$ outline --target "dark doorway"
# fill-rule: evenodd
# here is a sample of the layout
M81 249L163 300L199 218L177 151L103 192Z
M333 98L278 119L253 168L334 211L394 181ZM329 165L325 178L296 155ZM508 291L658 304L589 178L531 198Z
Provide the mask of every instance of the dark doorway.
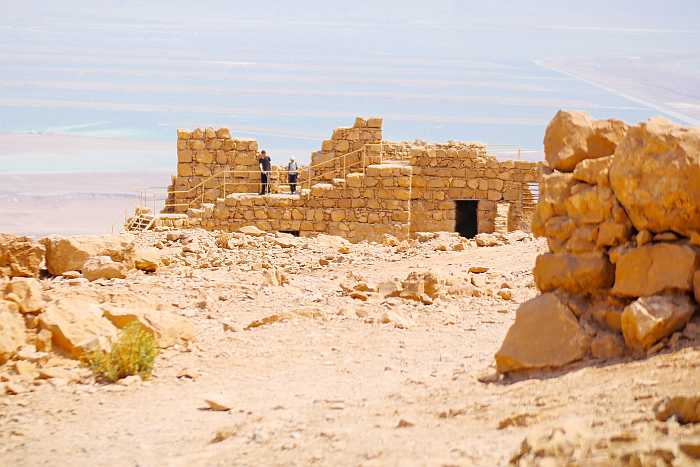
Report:
M455 231L459 233L461 237L472 238L478 234L478 219L477 215L478 205L478 200L457 200L455 203L456 216L455 214Z
M292 236L298 237L300 236L300 232L297 230L293 231L280 231L280 233L284 233L294 235Z

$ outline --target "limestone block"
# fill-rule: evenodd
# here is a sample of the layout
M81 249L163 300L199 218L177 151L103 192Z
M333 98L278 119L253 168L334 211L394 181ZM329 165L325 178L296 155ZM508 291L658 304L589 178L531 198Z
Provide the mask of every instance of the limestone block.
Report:
M201 163L199 163L194 165L194 175L204 177L208 177L212 175L212 174L211 170L209 166Z
M504 195L500 192L495 190L488 190L488 197L487 195L488 200L495 201L501 200L503 196Z
M207 149L213 152L223 147L223 141L219 139L213 139L211 140L207 140L206 145L205 144L206 148Z
M216 133L214 129L212 128L206 128L205 131L205 138L208 139L212 139L216 138Z
M345 140L341 140L341 141L336 142L334 146L335 151L339 153L344 153L348 152L350 148L350 144L349 142Z
M583 293L610 288L614 282L615 269L606 256L597 254L575 255L560 253L547 253L537 257L533 272L538 289L544 292L561 289L574 293Z
M181 163L191 163L193 159L192 158L192 152L189 150L184 149L182 150L178 150L178 162Z
M189 140L191 136L190 132L187 131L183 129L177 129L177 134L178 140Z
M230 139L231 137L230 132L228 128L219 128L216 132L216 137L222 139Z
M691 246L668 243L657 243L631 249L621 254L616 262L614 294L622 296L637 297L654 295L668 290L693 291L693 275L700 264L700 260L697 250Z
M197 139L193 139L189 141L189 148L194 151L197 151L205 149L205 145L204 141Z
M193 156L195 161L196 161L203 164L210 164L214 162L214 157L210 151L206 150L201 150L196 152L195 152Z
M517 311L515 321L509 330L501 347L495 355L497 371L503 373L527 369L556 368L581 359L587 354L589 347L589 339L568 306L555 294L547 293L534 298L522 304Z
M659 295L641 298L626 307L621 318L621 326L626 345L635 350L642 351L648 349L660 340L685 326L696 310L697 306L686 294Z

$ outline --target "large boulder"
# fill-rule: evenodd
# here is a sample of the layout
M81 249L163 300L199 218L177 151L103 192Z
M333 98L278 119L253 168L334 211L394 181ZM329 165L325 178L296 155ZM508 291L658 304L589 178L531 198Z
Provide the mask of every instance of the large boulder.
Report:
M561 289L574 293L583 293L611 287L614 281L614 268L605 255L595 253L576 255L561 253L547 253L537 257L533 272L538 289L544 292Z
M89 300L78 298L64 298L49 304L46 309L38 318L39 328L49 330L52 334L53 346L62 350L72 357L79 357L90 351L99 350L108 351L117 335L117 328L108 320L102 316L103 312L99 305Z
M693 290L693 276L700 263L700 258L696 249L688 245L668 243L655 243L623 251L616 259L615 276L615 282L612 292L618 296L637 297L654 295L669 290L688 292Z
M19 306L19 310L23 313L36 313L42 310L46 304L42 296L42 289L38 280L31 278L18 277L13 279L6 284L4 289L5 299L14 302Z
M559 367L583 358L588 352L590 341L571 310L556 294L546 293L524 303L517 309L515 322L510 328L502 345L495 357L497 369L500 373L522 370Z
M82 269L84 277L90 281L93 281L99 279L112 279L117 278L121 279L126 277L127 268L123 263L114 261L108 256L96 256L88 259L83 265Z
M673 294L671 295L659 295L640 298L626 307L621 318L622 330L626 345L630 348L640 351L648 349L660 340L685 326L695 311L696 305L687 295Z
M13 277L37 277L41 266L45 256L45 249L43 245L36 243L29 237L17 236L6 234L0 234L0 277L4 276Z
M83 236L73 236L69 237L51 236L40 240L46 248L46 264L50 274L59 275L67 271L82 271L83 266L88 259L95 256L108 256L113 260L119 262L130 261L134 250L133 235L121 234L123 235Z
M18 306L12 302L0 300L0 365L12 357L19 347L26 343L26 332L24 320L19 313Z
M544 138L545 158L551 168L565 172L570 172L574 170L578 163L586 159L594 159L609 156L615 153L616 147L624 137L628 127L624 122L617 120L602 120L596 121L583 112L559 111L548 125Z
M194 328L191 322L185 318L165 310L161 310L154 308L146 308L126 307L109 304L103 304L101 307L103 311L103 315L115 326L120 329L135 321L139 322L145 330L153 334L161 348L166 348L184 341L193 341L195 338Z
M673 231L689 236L692 231L700 231L700 129L690 129L679 127L662 118L655 118L630 129L625 139L618 147L609 172L611 186L617 198L626 210L633 224L638 231L649 230L655 233L667 231Z

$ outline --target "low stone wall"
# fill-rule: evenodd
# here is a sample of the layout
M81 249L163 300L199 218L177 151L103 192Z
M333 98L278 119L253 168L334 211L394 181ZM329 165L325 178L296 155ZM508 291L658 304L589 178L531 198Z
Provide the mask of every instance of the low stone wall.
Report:
M549 252L538 257L534 270L535 282L542 295L522 305L496 359L498 370L504 372L556 367L590 356L601 359L619 357L626 354L651 354L667 345L676 346L683 337L681 332L696 311L700 294L700 130L682 128L660 118L631 127L618 120L593 120L586 114L575 112L559 112L548 126L544 142L549 171L543 178L541 195L533 221L533 233L548 240Z
M384 164L368 166L365 173L352 173L345 179L337 179L330 183L321 183L314 185L310 193L298 195L276 195L260 196L240 194L232 194L214 204L205 205L203 209L191 210L192 223L210 229L233 231L247 225L254 225L265 231L290 231L305 236L317 233L339 235L354 241L381 241L386 233L405 240L409 236L411 181L412 168L408 166Z

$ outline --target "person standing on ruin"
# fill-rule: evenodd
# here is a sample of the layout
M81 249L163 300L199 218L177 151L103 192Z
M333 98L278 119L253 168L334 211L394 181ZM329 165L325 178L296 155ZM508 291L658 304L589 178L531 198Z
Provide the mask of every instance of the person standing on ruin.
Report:
M260 195L269 194L271 190L270 189L270 180L269 180L271 172L271 160L264 149L260 153L260 154L258 159L261 171L261 184Z
M294 157L291 157L288 164L287 169L288 181L290 188L291 195L296 192L296 188L298 177L298 167Z

